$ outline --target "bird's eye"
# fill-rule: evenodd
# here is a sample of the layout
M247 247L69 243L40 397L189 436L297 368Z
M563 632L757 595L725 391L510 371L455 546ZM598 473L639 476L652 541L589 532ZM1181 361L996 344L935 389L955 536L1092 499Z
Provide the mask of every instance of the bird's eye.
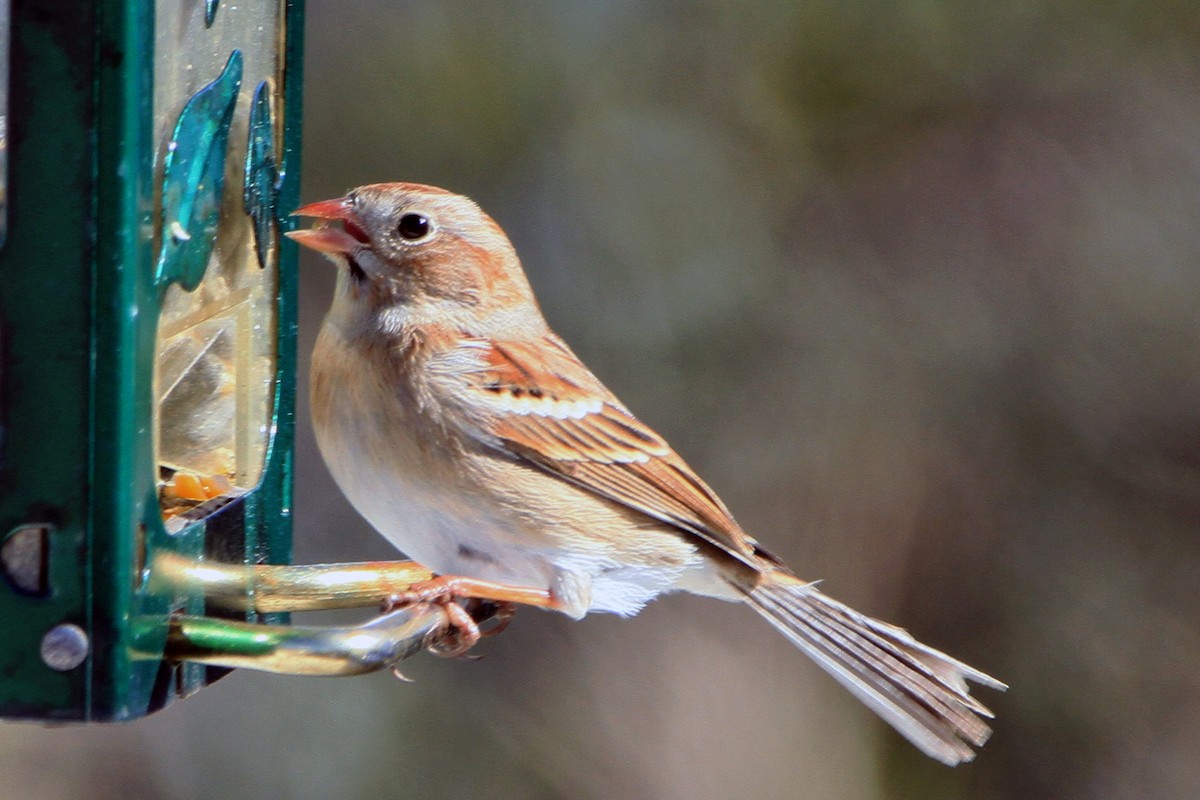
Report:
M425 238L430 233L431 223L427 217L418 213L406 213L400 219L397 226L397 231L403 239L410 241L416 241Z

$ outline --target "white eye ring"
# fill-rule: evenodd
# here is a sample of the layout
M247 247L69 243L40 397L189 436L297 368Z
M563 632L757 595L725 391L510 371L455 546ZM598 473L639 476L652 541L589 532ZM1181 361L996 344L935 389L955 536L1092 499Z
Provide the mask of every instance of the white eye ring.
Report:
M396 231L402 240L409 243L418 243L431 237L435 231L435 227L432 221L425 214L410 211L402 214L396 226Z

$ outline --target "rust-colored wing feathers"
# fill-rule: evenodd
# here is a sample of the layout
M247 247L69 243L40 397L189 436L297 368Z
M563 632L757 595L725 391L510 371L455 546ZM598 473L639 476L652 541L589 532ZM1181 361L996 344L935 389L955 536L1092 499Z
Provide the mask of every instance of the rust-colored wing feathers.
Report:
M722 502L658 434L638 420L596 379L560 339L553 335L531 342L472 342L470 346L481 350L483 366L474 374L476 390L484 394L497 412L489 430L508 452L581 487L701 537L748 563L756 549L753 542L740 528Z

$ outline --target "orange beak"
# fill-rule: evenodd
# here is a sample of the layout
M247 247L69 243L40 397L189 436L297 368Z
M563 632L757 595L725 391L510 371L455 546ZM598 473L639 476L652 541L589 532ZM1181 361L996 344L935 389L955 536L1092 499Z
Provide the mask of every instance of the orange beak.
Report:
M342 229L327 224L304 230L288 231L285 235L302 245L319 252L345 255L369 245L369 241L360 224L347 197L313 203L302 207L293 212L291 216L301 216L314 217L320 220L340 220L343 224Z

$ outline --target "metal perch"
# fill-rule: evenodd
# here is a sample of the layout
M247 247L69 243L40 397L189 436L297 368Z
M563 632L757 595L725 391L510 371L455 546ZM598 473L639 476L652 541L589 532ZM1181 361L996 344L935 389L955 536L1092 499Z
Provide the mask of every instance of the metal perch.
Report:
M165 650L170 659L286 674L331 676L360 674L394 667L398 662L434 644L450 625L445 609L437 604L418 604L386 613L360 625L323 627L262 624L184 615L172 619ZM382 600L434 575L416 562L373 562L349 564L289 566L269 565L235 565L197 561L165 552L155 557L151 572L153 585L182 593L200 593L212 604L231 609L265 612L309 611L378 606Z
M320 676L356 675L394 667L402 660L421 651L437 639L447 626L447 616L440 606L423 604L390 612L360 625L343 627L279 626L222 620L208 617L182 616L172 620L168 634L166 651L169 658L225 667L240 667L281 674Z
M183 592L201 592L209 603L235 610L254 610L262 613L357 608L377 606L386 597L403 592L416 583L431 579L434 573L415 562L371 562L339 564L288 566L284 565L238 565L196 561L173 553L160 553L154 559L151 572L153 587L166 587Z

